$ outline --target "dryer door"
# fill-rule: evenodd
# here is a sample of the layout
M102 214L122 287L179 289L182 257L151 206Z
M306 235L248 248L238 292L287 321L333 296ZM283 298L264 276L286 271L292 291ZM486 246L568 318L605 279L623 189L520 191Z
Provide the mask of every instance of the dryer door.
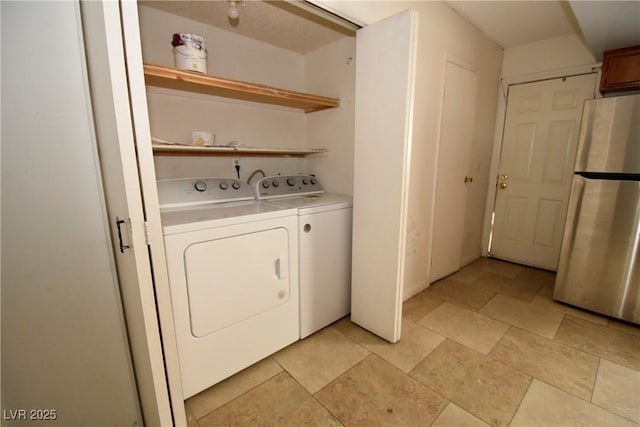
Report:
M186 249L184 253L191 331L195 337L203 337L284 304L289 300L291 294L288 259L288 232L282 228L268 230L222 238L193 244Z

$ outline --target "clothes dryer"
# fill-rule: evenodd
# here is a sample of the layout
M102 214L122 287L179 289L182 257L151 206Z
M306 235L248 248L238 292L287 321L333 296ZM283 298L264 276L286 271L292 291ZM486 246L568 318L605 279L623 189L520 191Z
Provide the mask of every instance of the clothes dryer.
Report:
M172 306L184 396L189 397L228 377L297 340L299 336L299 318L297 210L256 201L248 184L236 179L207 178L203 179L179 179L158 181L158 186Z

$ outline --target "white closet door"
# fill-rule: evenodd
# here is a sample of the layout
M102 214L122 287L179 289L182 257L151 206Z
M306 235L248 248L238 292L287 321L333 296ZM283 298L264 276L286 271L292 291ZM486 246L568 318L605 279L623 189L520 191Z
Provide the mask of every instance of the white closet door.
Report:
M417 27L417 12L408 10L360 30L357 34L357 44L354 167L353 248L351 321L391 342L397 342L400 338L404 273L409 171L411 146Z
M147 243L145 219L139 180L123 46L120 6L117 2L82 1L81 6L95 124L112 235L117 268L144 420L146 426L164 426L173 424L167 388L163 354L159 330L150 260ZM116 224L118 218L124 222Z
M473 150L477 83L477 74L447 60L445 75L445 91L443 101L439 147L434 226L433 227L431 270L430 282L432 283L460 269L463 263L463 244L465 237L465 221L467 210L467 201L473 184L471 170L471 154Z

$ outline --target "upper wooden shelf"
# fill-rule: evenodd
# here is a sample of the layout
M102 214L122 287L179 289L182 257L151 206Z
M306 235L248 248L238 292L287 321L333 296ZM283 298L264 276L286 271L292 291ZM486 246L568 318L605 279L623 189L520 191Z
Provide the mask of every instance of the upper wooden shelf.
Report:
M154 86L227 97L255 102L259 102L302 109L307 113L338 107L339 99L326 97L277 88L259 84L230 79L202 73L153 64L145 63L144 68L145 79L147 84Z

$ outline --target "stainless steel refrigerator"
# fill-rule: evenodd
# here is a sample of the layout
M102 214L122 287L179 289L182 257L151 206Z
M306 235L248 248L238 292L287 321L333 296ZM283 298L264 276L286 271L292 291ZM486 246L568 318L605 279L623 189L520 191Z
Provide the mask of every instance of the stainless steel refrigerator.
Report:
M554 299L599 313L640 324L640 94L585 101L575 168L554 293Z

